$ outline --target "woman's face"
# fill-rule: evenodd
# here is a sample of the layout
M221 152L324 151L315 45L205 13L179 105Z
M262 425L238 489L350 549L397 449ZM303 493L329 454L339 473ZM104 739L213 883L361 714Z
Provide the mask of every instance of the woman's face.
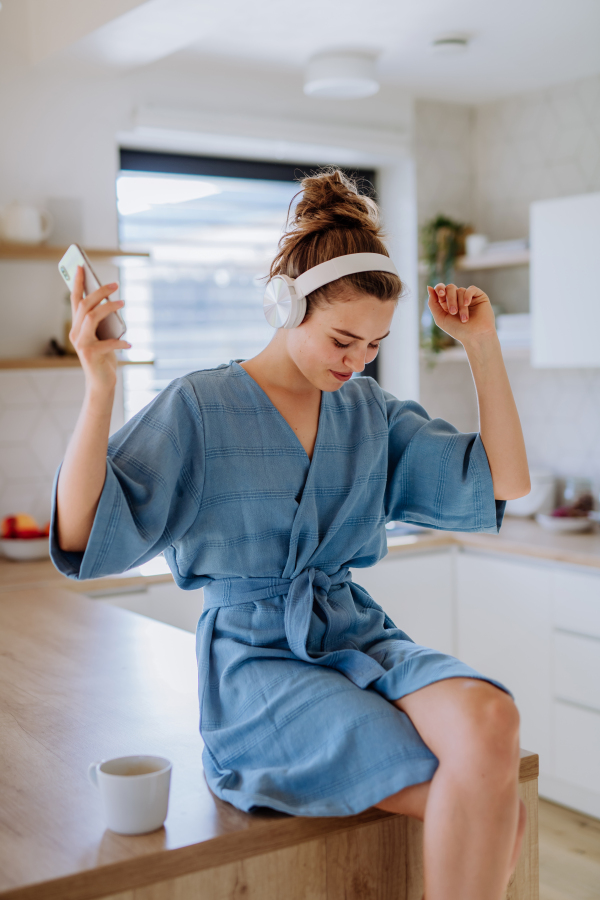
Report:
M353 298L345 301L338 299L322 308L314 309L309 318L298 327L284 332L289 356L306 379L319 390L331 392L340 388L354 373L363 371L364 367L376 357L381 340L388 334L396 304L392 301L383 301L368 295L354 294Z

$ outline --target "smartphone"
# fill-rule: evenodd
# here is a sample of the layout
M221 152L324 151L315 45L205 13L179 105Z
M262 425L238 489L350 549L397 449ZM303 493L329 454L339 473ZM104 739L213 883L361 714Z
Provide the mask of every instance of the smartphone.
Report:
M71 244L57 266L59 271L70 291L72 291L78 265L84 268L84 297L101 286L99 280L94 272L84 250L77 244ZM95 333L99 340L114 339L119 339L125 334L126 328L124 321L118 311L112 313L100 322ZM102 304L107 302L107 299L101 301Z

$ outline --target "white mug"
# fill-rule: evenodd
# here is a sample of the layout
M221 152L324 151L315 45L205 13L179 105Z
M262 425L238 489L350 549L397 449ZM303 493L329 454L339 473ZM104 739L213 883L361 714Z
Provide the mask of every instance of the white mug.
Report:
M45 240L50 234L53 226L52 218L48 213L31 206L14 201L3 210L0 222L3 237L8 241L32 244L38 244Z
M109 829L120 834L142 834L157 830L162 826L167 816L171 772L172 766L170 761L161 757L140 755L116 758L92 763L88 770L88 777L92 784L99 789Z

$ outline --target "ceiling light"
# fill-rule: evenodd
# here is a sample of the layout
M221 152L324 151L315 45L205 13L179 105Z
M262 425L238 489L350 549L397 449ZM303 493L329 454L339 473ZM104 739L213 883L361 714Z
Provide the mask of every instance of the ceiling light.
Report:
M376 58L372 53L351 52L343 52L318 54L309 59L303 92L308 96L339 99L353 99L366 97L376 94L379 88L376 72Z
M432 50L436 55L444 56L459 55L467 51L469 44L469 38L463 35L448 35L434 39L431 44Z

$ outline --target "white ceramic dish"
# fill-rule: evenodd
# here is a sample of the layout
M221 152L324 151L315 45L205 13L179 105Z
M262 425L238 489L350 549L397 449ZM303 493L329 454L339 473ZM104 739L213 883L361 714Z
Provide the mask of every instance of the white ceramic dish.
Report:
M0 553L9 559L18 560L29 560L40 559L49 557L49 537L43 537L41 538L22 539L16 538L8 538L0 539Z
M514 500L507 501L506 510L507 515L523 517L531 517L537 513L550 514L555 507L556 493L556 478L552 473L543 471L530 470L531 490L528 495Z
M593 519L587 517L555 517L541 513L536 514L536 521L545 529L557 533L577 533L589 531L593 526Z

